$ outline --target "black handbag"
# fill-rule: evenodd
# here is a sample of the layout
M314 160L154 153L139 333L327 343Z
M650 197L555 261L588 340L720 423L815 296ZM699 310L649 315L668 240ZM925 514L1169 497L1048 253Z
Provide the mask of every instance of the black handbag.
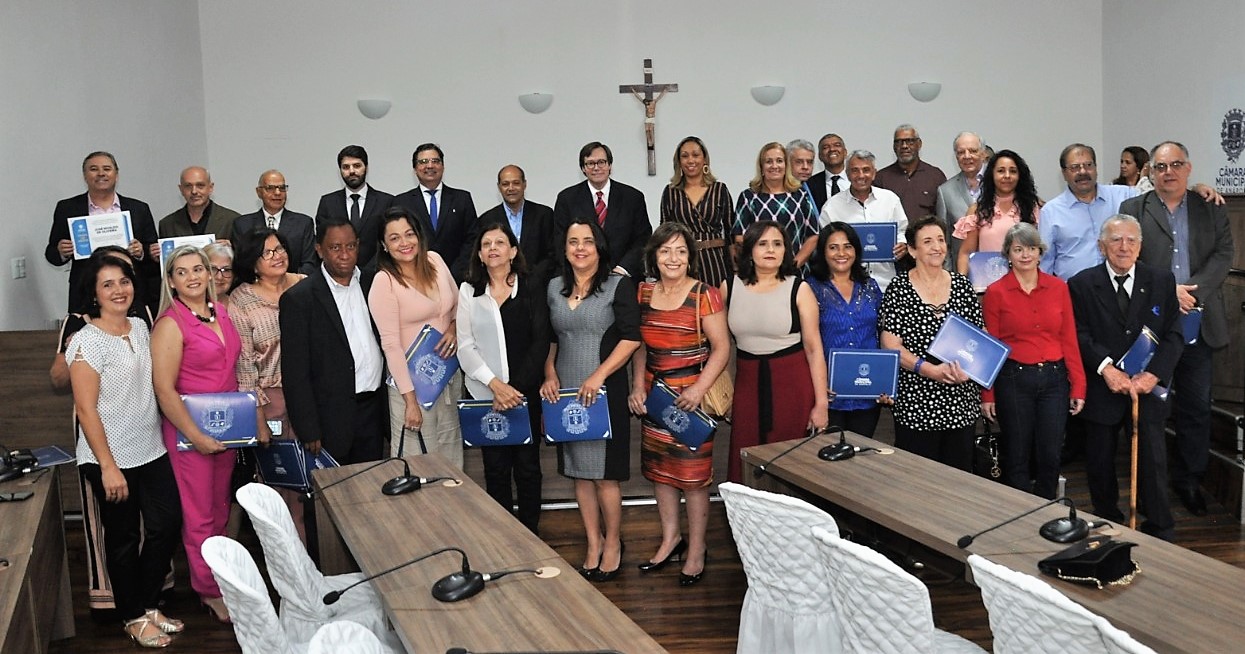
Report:
M984 433L974 435L973 472L979 476L994 480L1001 481L1002 473L999 454L999 433L991 430L990 422L983 419Z
M1131 542L1114 540L1109 536L1094 536L1039 561L1038 567L1041 572L1067 581L1094 586L1101 590L1104 585L1121 586L1128 585L1141 570L1138 564L1132 560L1130 550L1137 545Z

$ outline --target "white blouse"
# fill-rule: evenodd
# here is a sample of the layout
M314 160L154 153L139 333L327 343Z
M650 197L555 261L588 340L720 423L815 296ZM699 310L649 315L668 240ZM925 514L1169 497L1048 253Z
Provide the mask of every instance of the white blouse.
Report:
M473 286L467 282L460 285L457 316L458 357L467 388L475 399L492 399L493 395L487 385L496 377L509 384L510 375L506 353L506 340L499 306L491 295L491 288L481 295L475 296ZM511 300L518 295L518 283L511 287Z

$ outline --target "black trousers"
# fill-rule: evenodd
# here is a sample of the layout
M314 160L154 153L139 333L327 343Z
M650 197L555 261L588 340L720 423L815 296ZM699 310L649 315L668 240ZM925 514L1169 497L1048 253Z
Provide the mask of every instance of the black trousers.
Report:
M330 450L330 454L342 465L381 460L385 454L385 439L388 435L389 418L388 413L388 401L385 387L382 384L381 390L358 394L354 397L356 405L354 426L355 430L350 442L348 451L339 452Z
M1153 532L1170 539L1174 524L1167 493L1167 470L1164 425L1168 410L1167 404L1153 395L1148 394L1139 398L1138 496L1140 513L1144 513ZM1106 516L1118 514L1119 491L1115 463L1118 441L1117 435L1122 425L1127 439L1131 440L1132 429L1131 416L1127 415L1120 423L1110 425L1098 424L1087 420L1086 459L1087 480L1095 515Z
M896 447L959 469L971 472L974 447L973 443L975 422L960 428L940 430L915 430L902 425L896 421L895 426L895 443Z
M533 437L532 442L526 445L492 446L481 448L487 493L507 510L515 513L517 519L534 533L538 533L538 526L541 509L542 472L540 467L541 435L541 401L539 396L527 398ZM513 511L517 494L517 512Z
M118 613L123 620L131 620L142 616L146 610L157 608L160 594L176 547L181 541L180 529L182 521L180 497L168 454L144 465L122 470L128 486L129 497L123 502L99 501L100 518L104 528L104 545L109 576ZM79 468L98 498L105 498L101 468L96 464L84 463Z

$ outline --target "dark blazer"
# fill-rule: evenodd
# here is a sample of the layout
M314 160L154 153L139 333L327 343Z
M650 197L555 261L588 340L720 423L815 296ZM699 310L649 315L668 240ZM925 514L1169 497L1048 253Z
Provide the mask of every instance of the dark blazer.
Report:
M279 303L282 354L281 361L282 381L289 419L301 443L318 441L335 456L351 451L353 440L366 435L356 434L354 361L343 322L324 274L318 270L282 293ZM365 303L371 284L371 277L365 274L361 280ZM372 335L379 351L379 337L373 322ZM384 438L384 433L365 436ZM378 389L384 390L383 376Z
M120 211L129 211L134 238L141 242L144 247L144 256L136 264L136 274L141 278L143 286L139 297L155 315L159 302L160 264L150 257L149 246L159 241L151 210L145 202L117 194ZM58 249L59 241L71 238L68 225L68 219L88 215L88 194L83 194L59 201L55 208L45 253L45 259L54 266L61 266L68 262L62 260ZM80 293L79 284L87 259L77 260L70 258L68 309L70 313L81 313L91 303L92 293Z
M1193 294L1203 308L1200 338L1211 348L1220 348L1228 344L1229 336L1222 290L1222 286L1232 264L1234 249L1233 239L1224 207L1209 204L1195 192L1185 192L1189 227L1188 244L1190 271L1189 284L1196 284L1199 288ZM1141 224L1142 240L1139 260L1161 269L1171 270L1174 245L1174 238L1164 202L1153 190L1121 203L1120 212L1136 217Z
M829 199L827 188L828 179L830 175L827 171L823 171L812 176L805 182L808 186L817 210L818 214ZM846 167L840 174L840 192L844 192L848 190L850 183L847 178Z
M1121 315L1116 299L1116 285L1106 263L1083 270L1068 281L1076 321L1080 351L1088 382L1085 408L1080 415L1086 420L1099 424L1116 424L1125 418L1132 405L1129 396L1111 392L1096 370L1106 356L1116 362L1132 346L1143 326L1148 326L1159 339L1158 347L1146 370L1159 378L1161 384L1168 385L1183 349L1183 338L1178 318L1180 314L1173 276L1170 271L1152 267L1138 260L1135 267L1136 275L1127 315Z
M393 204L394 196L368 185L367 199L362 211L360 221L355 226L359 238L358 265L361 270L374 269L374 258L378 248L379 232L382 216ZM329 217L340 220L349 220L349 214L347 209L348 195L344 189L322 195L315 215L316 225L323 218Z
M277 231L288 240L290 250L288 271L310 275L317 271L319 260L314 248L315 242L314 220L309 216L285 209ZM260 211L240 216L235 220L231 240L235 249L242 249L253 230L266 226L264 211Z
M236 211L212 202L204 209L207 214L207 222L204 233L215 235L218 240L227 240L232 236L233 223L239 215ZM183 206L161 219L158 228L160 238L165 238L194 235L194 230L191 224L187 208L184 204Z
M608 242L611 267L622 266L634 280L641 280L644 276L643 250L652 232L644 196L638 189L611 179L605 224L603 228ZM595 218L595 196L590 192L588 183L583 181L561 191L558 195L554 206L555 236L557 244L563 242L567 228L574 219L582 217Z
M541 287L561 260L554 255L561 250L556 247L554 236L554 216L553 209L545 205L525 200L521 229L522 233L517 235L520 241L520 247L528 268L528 273ZM480 227L495 222L509 224L503 204L499 204L480 215L478 223ZM478 240L478 234L473 232L471 239L472 248ZM473 251L469 256L476 256Z
M395 197L394 204L406 207L418 217L424 228L425 233L433 234L431 249L439 254L449 266L456 283L464 281L472 245L470 241L477 222L477 215L471 195L468 191L458 189L442 184L442 189L438 196L438 227L433 231L423 188L418 186Z

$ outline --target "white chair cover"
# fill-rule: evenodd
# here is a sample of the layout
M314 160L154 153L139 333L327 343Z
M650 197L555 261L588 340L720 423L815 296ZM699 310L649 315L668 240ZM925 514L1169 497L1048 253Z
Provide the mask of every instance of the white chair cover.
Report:
M905 571L881 554L867 547L845 540L822 528L813 528L812 533L829 573L830 584L838 618L844 652L866 654L919 654L945 652L984 653L980 647L958 636L938 630L934 626L928 590L922 582Z
M354 622L343 620L329 623L317 630L309 645L308 654L387 654L388 648L384 647L374 634L364 627Z
M1034 654L1097 654L1102 652L1132 654L1154 654L1153 650L1137 642L1125 632L1111 625L1108 620L1089 611L1040 579L1002 566L977 555L969 555L968 562L972 569L975 583L980 587L994 637L994 651L999 654L1017 653Z
M212 536L205 541L201 549L202 556L211 569L221 591L232 620L235 637L244 654L301 654L307 651L307 643L293 643L282 628L270 598L267 587L250 553L239 543L224 536Z
M337 603L325 605L322 599L327 592L343 588L364 578L361 572L327 577L319 572L299 539L289 511L280 495L273 489L263 484L249 483L237 491L237 499L247 512L261 542L270 579L282 600L280 604L280 620L289 636L297 642L309 642L321 626L336 620L350 620L366 628L392 647L398 644L397 638L389 631L380 599L370 584L363 584L342 595Z
M810 527L819 526L837 535L837 524L829 514L799 499L753 489L725 481L719 487L748 582L741 611L737 652L741 654L833 654L841 651L838 628L826 573L812 541Z

